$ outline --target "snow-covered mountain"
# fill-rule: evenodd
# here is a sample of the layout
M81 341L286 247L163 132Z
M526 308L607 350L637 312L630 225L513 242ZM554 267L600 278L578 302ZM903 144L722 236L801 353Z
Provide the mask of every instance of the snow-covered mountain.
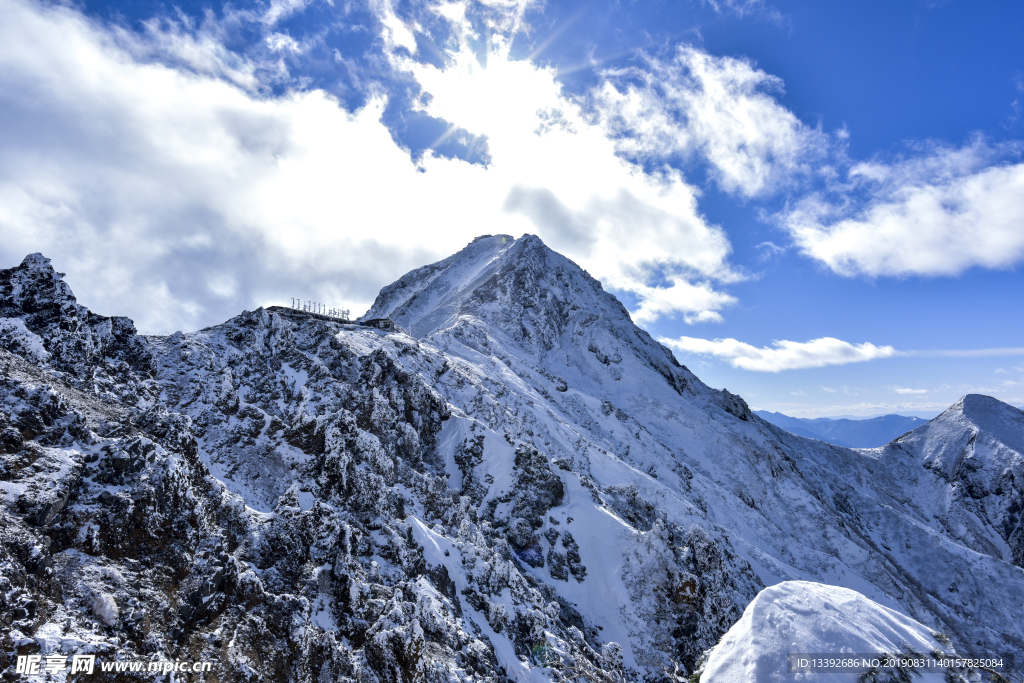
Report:
M926 423L925 419L917 417L892 414L863 419L797 418L775 412L760 410L754 412L761 418L792 433L825 441L832 444L854 448L877 448Z
M792 435L756 417L739 396L707 387L631 320L625 308L586 273L533 237L484 236L442 262L413 271L383 290L366 318L391 316L408 334L348 326L279 308L246 312L217 327L164 337L139 337L126 319L105 319L82 309L47 260L37 254L0 275L0 361L4 368L2 474L5 601L3 651L94 649L107 658L211 659L232 678L403 680L668 680L689 674L765 586L801 579L850 588L951 637L962 651L1007 652L1024 650L1022 527L1024 413L990 398L969 396L929 424L878 450L855 451Z

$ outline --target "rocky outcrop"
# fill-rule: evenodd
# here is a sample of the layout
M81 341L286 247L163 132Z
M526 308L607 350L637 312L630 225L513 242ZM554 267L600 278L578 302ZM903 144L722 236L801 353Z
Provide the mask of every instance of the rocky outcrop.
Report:
M0 329L0 347L61 372L71 384L102 394L116 392L118 401L136 402L154 389L147 381L154 375L156 368L154 357L145 338L138 335L132 321L125 317L108 317L95 314L79 304L68 286L43 255L38 253L27 256L19 266L0 271L0 320L6 319Z

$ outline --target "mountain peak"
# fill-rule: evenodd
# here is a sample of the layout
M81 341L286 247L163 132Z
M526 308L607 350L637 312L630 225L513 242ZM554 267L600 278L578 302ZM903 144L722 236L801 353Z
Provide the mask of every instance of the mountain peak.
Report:
M45 316L51 315L68 305L74 306L77 302L69 286L63 281L64 273L55 272L50 259L37 252L26 256L18 267L0 270L0 316L4 317Z
M412 271L382 290L365 318L390 317L416 337L422 338L451 327L467 316L489 322L517 338L527 336L549 349L554 336L559 335L571 309L588 308L629 320L629 313L616 298L606 293L598 282L572 261L549 248L536 235L525 235L517 239L507 235L483 235L449 258Z
M969 417L984 416L995 414L1004 414L1018 419L1024 415L1024 411L991 396L979 394L967 394L949 409L958 409Z
M443 348L465 347L488 357L521 359L562 388L568 380L604 396L616 395L634 382L667 382L666 390L681 395L686 387L697 392L704 385L675 359L671 352L634 324L626 307L597 280L570 259L549 248L537 235L526 235L516 239L503 235L478 237L454 256L411 272L383 289L366 317L390 317L417 338L429 338ZM719 392L726 411L749 420L749 411L739 398Z
M1019 490L1009 474L1019 469L1024 455L1024 412L993 397L969 393L930 422L901 437L893 443L896 448L914 453L917 459L947 482L954 483L971 498L982 499L994 492ZM1006 522L1006 541L1012 549L1013 562L1024 567L1024 533L1013 533L1016 522Z
M21 266L30 269L47 269L53 270L50 259L46 257L40 252L36 252L26 256L23 260Z
M978 394L967 394L935 420L955 419L960 417L974 425L977 429L990 435L1019 453L1024 453L1024 411L990 396Z
M73 376L88 377L92 363L108 360L127 362L133 369L147 373L151 372L152 357L145 341L138 336L134 324L129 318L117 316L111 317L98 315L78 303L69 285L63 280L64 274L54 269L49 258L37 252L26 256L18 267L0 270L0 318L19 319L19 329L13 328L0 337L0 345L15 353L42 346L52 367ZM43 357L36 351L34 357Z

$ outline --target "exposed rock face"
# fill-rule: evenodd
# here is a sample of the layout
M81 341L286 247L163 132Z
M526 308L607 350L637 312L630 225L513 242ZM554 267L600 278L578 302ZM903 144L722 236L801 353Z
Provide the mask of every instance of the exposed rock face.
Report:
M561 680L674 680L689 673L764 585L793 577L846 582L977 649L1012 651L1024 635L1014 607L1024 597L1024 573L1020 568L1021 422L999 402L970 396L931 424L878 451L857 452L795 437L758 419L739 396L709 389L630 320L624 308L591 277L534 238L481 237L460 254L409 274L383 290L368 317L390 316L413 334L389 334L292 313L248 312L200 333L138 337L129 320L96 316L77 304L68 287L39 254L0 274L0 638L0 670L17 654L94 651L99 659L210 660L214 680L378 681ZM96 671L97 680L133 678L133 674Z
M11 350L63 373L68 381L97 393L120 392L116 398L122 402L140 400L151 387L145 381L151 378L156 368L147 340L137 335L133 322L125 317L108 317L95 314L79 304L61 274L54 271L48 259L37 252L26 257L18 267L0 271L0 319L6 324L0 325L0 343Z

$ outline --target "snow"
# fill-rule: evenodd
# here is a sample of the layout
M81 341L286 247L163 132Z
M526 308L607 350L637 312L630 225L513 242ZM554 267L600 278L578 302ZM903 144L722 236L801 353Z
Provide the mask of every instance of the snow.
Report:
M499 264L499 257L516 243L508 235L478 237L463 251L438 263L412 271L395 283L385 288L363 319L390 317L396 321L400 313L405 323L400 323L414 336L422 336L426 331L450 326L458 312L459 296L472 291L474 285L488 278Z
M924 655L941 648L930 629L909 617L879 604L850 589L804 581L787 581L765 589L748 605L739 621L733 625L709 655L700 681L707 683L776 683L798 681L806 683L857 683L857 672L787 674L787 654L865 654L898 653L906 646ZM920 680L924 683L940 683L944 679L941 673L923 673Z
M438 534L428 528L421 520L411 517L413 538L424 548L424 559L428 566L444 566L460 594L470 585L465 575L465 562L461 551L446 537ZM532 667L518 658L510 641L505 636L497 634L488 623L486 617L465 602L462 608L475 616L474 623L489 639L494 648L494 654L507 673L513 680L540 683L550 683L540 668Z
M28 491L30 485L26 482L16 482L0 481L0 500L6 505L10 505L16 501Z
M119 609L112 595L102 591L95 591L92 596L91 604L92 612L96 616L109 626L115 626L119 618Z
M45 654L56 652L68 653L76 651L90 643L74 636L70 637L64 634L60 625L52 622L43 625L34 633L34 641L39 645L40 653Z
M45 349L41 338L27 329L23 320L19 318L0 318L0 347L10 348L14 352L40 364L46 363L50 355Z
M644 629L642 621L635 616L633 603L623 583L623 550L635 541L636 530L607 509L593 505L590 491L582 486L577 477L567 476L562 479L566 485L565 504L551 511L552 516L560 520L559 530L571 532L579 547L583 565L587 567L587 578L581 583L570 577L568 581L559 586L559 593L575 605L584 607L586 614L594 623L602 626L601 640L618 642L622 645L624 662L631 667L638 667L629 638L630 629ZM546 568L532 571L535 575L543 573L545 581L552 582Z
M442 457L444 464L445 470L449 476L449 486L456 490L462 490L462 474L455 462L455 455L458 448L465 440L470 422L467 418L453 417L444 423L441 431L438 435L438 452Z
M333 631L337 630L337 626L331 614L331 605L330 597L321 595L313 601L311 609L311 621L317 626L327 631Z
M298 392L301 388L306 386L308 382L308 372L305 370L297 370L293 368L287 363L282 363L282 370L287 382L292 391Z

